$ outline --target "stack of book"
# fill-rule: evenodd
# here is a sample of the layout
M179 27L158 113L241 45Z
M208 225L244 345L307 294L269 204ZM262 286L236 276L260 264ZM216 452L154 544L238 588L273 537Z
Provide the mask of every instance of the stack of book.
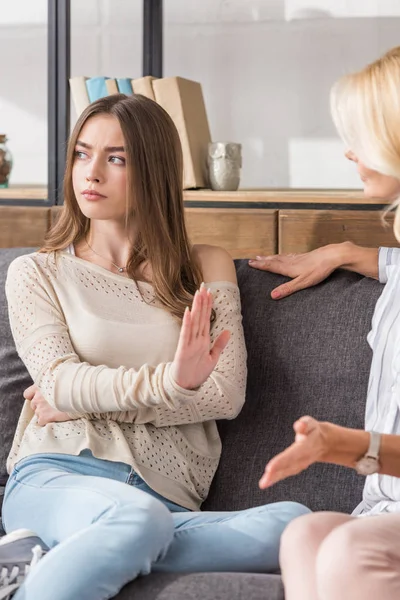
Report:
M207 164L207 157L208 145L211 141L210 130L201 85L197 82L179 77L162 78L158 79L150 76L134 79L122 78L96 77L90 78L81 76L70 78L70 89L75 108L78 116L91 103L102 97L116 93L133 94L141 94L160 104L168 113L174 122L179 134L182 146L184 165L184 175L183 188L188 189L208 187Z

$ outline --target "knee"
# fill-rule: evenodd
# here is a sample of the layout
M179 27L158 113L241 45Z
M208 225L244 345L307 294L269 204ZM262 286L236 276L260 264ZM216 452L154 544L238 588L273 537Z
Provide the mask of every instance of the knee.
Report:
M116 520L122 526L119 530L120 534L117 541L120 552L121 546L125 545L127 551L140 547L144 556L147 555L151 560L155 560L164 553L172 541L174 533L174 527L171 513L164 505L163 503L144 492L140 492L138 496L134 498L132 502L125 502L116 506L112 520Z
M343 599L350 598L355 585L367 585L367 579L373 574L374 556L380 551L372 546L367 529L360 526L362 522L356 521L341 526L333 530L322 543L317 554L316 569L317 590L322 597L331 598L342 597Z
M298 552L301 552L320 537L321 523L321 515L318 513L300 515L300 518L295 518L288 524L283 533L281 538L280 557L280 561L282 568L294 557L298 556Z

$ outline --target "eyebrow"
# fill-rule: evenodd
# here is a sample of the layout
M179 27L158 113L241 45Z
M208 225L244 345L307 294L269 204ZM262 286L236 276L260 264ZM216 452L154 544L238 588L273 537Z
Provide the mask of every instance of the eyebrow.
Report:
M104 151L109 152L125 152L125 150L124 146L109 146L104 148ZM83 147L87 149L94 149L91 145L86 143L79 140L77 140L76 145L82 146Z

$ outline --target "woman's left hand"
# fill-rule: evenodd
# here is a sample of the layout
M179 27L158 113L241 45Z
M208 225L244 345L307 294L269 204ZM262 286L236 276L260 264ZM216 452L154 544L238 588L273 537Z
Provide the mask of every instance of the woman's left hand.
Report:
M205 288L204 283L200 290L195 294L191 311L186 309L183 319L177 350L171 366L171 374L176 383L181 387L189 390L194 389L203 384L215 368L222 352L230 339L230 332L226 330L221 332L211 347L210 323L213 301L211 292Z
M23 394L25 399L31 402L31 407L37 418L38 425L42 427L50 423L70 421L71 417L66 413L59 411L51 406L44 398L37 386L34 384L26 389Z
M296 475L306 469L315 462L325 462L329 451L328 431L329 424L318 421L308 416L304 416L294 423L295 439L294 443L284 451L273 458L266 466L264 474L259 483L260 488L264 489L290 476Z

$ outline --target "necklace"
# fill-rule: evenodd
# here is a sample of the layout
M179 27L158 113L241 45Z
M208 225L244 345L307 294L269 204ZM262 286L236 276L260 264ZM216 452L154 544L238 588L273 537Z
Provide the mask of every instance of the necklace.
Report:
M86 237L85 236L85 241L87 245L91 250L92 252L104 260L106 260L109 262L116 268L119 273L121 273L125 272L127 267L125 266L122 267L118 265L109 259L107 259L94 250L89 243Z

